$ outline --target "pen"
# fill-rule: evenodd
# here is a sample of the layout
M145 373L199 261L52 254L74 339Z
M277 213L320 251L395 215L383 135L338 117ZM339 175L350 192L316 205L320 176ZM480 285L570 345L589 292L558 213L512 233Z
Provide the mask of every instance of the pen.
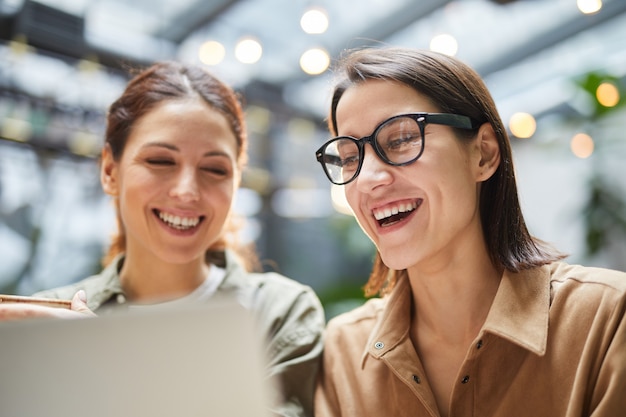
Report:
M35 297L12 295L8 295L0 294L0 303L29 303L53 307L65 308L70 309L71 307L71 300L67 300L47 298Z

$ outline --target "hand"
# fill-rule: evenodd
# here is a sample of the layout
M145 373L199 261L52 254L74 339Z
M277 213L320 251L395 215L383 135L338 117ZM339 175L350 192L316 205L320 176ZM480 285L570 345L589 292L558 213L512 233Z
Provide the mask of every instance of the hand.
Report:
M70 309L64 308L52 307L28 303L0 303L0 321L15 320L31 318L77 318L94 317L97 315L87 307L86 300L86 296L84 290L79 290L72 298Z

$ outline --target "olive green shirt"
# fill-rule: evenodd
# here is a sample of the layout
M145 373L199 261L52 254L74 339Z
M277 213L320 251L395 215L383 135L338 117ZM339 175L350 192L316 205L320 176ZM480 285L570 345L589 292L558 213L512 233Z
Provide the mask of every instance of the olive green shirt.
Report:
M216 291L216 295L234 296L243 306L252 310L261 332L267 336L267 355L269 359L268 378L277 379L285 399L275 411L277 415L291 417L312 415L314 385L322 350L322 334L325 323L324 313L320 301L310 287L301 284L276 273L248 273L230 251L223 253L220 266L226 269L226 276ZM89 308L100 315L123 308L127 303L118 273L125 258L120 256L100 273L68 286L37 293L36 296L69 299L80 289L85 290Z
M505 272L485 323L473 343L469 346L451 394L449 417L536 417L626 416L626 274L622 272L557 263L518 273ZM315 399L315 416L395 416L440 416L427 377L409 335L412 297L407 279L401 280L387 298L370 300L355 310L332 319L327 326L323 364Z

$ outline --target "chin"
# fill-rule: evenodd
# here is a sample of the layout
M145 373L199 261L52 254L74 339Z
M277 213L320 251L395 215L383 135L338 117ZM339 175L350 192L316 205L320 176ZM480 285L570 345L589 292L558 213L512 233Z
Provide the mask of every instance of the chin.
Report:
M204 256L204 252L200 255L195 254L190 251L186 252L171 251L167 253L162 254L161 259L167 263L174 264L187 264L195 261L199 258Z
M385 265L389 268L393 270L403 270L408 268L412 263L407 258L407 256L404 256L400 253L396 251L391 251L391 253L387 252L387 253L380 251L379 252L382 260Z

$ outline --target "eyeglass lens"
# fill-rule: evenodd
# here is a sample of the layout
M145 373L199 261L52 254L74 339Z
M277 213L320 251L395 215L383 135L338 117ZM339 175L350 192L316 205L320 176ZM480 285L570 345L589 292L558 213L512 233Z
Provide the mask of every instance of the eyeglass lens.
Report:
M423 145L421 130L419 125L415 119L403 116L390 119L379 127L373 134L373 144L375 151L382 160L393 165L401 165L412 161L418 157L421 153ZM325 169L332 181L339 184L348 182L356 176L362 162L362 157L358 141L348 137L340 137L328 143L324 151L323 161Z

